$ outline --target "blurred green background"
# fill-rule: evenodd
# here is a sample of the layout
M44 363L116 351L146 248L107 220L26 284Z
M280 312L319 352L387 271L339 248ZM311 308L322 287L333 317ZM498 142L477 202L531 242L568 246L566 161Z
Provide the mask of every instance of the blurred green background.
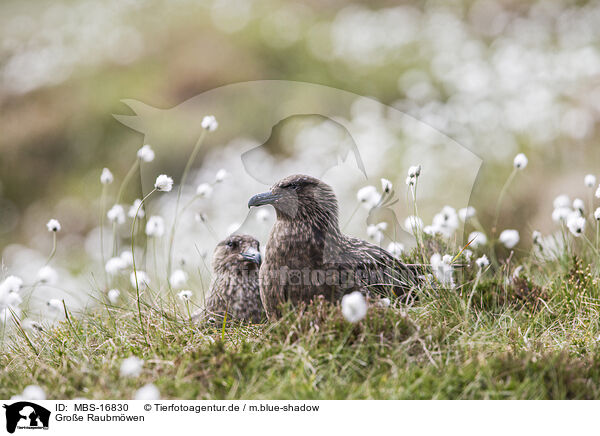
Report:
M528 154L531 163L509 192L501 219L502 224L527 231L551 229L552 198L563 192L588 199L582 178L588 173L600 174L597 120L600 115L600 2L527 2L484 0L472 1L376 2L246 0L134 0L84 1L4 0L0 5L0 247L19 240L35 246L46 219L59 211L72 233L83 233L97 224L99 191L98 176L105 165L121 177L131 165L133 153L142 144L143 136L119 123L111 114L131 112L119 100L129 97L159 108L170 108L204 91L235 82L265 79L283 79L318 83L375 98L422 120L476 153L484 162L471 200L485 226L490 224L499 189L512 169L512 158L520 151ZM165 172L179 173L191 149L180 147L169 150L171 159L162 166Z

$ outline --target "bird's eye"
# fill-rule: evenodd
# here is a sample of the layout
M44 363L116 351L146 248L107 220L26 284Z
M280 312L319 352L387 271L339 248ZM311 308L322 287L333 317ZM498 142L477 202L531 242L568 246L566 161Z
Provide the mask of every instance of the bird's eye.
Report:
M300 185L298 183L292 182L293 183L289 183L281 187L284 189L298 189Z
M230 248L235 248L237 245L238 244L234 241L228 241L226 245Z

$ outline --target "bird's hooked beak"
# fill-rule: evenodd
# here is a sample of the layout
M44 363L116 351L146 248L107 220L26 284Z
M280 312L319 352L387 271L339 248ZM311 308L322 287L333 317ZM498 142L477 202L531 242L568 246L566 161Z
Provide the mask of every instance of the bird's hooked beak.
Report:
M262 260L261 255L259 251L252 247L251 247L241 254L243 258L252 262L255 263L260 266Z
M266 192L264 193L258 194L249 199L248 208L255 207L272 204L279 198L279 196L270 192Z

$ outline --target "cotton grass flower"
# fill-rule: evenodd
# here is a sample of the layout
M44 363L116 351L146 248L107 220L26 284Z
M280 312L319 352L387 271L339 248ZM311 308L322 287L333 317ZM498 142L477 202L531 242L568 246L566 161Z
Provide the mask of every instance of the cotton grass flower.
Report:
M452 257L448 255L441 256L443 255L436 253L432 255L430 260L432 271L437 281L443 286L454 287L453 273L453 269L451 263Z
M110 222L114 224L123 224L125 221L125 214L124 209L121 205L117 204L115 204L107 213L107 217Z
M542 236L541 232L537 231L533 231L532 236L532 240L535 245L540 246L541 246L542 240Z
M409 187L415 185L417 180L421 173L421 169L422 169L421 165L415 165L417 166L413 166L409 167L407 174L406 183Z
M390 193L393 189L393 185L391 181L387 179L383 178L381 180L382 191L387 194L388 193Z
M215 176L215 183L220 183L224 181L229 175L229 174L225 169L221 169L219 170L218 170Z
M600 207L599 207L595 210L594 215L595 219L598 221L600 221Z
M62 301L57 299L50 299L46 303L50 311L57 313L63 312L64 308Z
M55 269L48 265L46 265L39 270L37 274L37 279L40 283L50 285L55 284L58 280L58 274Z
M477 231L475 231L470 233L468 237L468 241L470 241L472 247L476 247L481 246L487 244L487 238L485 234L481 232Z
M135 199L133 203L129 208L128 213L128 217L133 218L135 217L137 212L138 219L139 218L144 218L145 214L144 208L140 207L143 201L140 199Z
M166 175L162 174L157 177L157 178L154 185L155 189L156 189L163 192L169 192L172 190L173 184L173 179Z
M486 267L490 264L489 260L485 254L483 255L475 261L477 265L480 269L482 269Z
M399 259L402 254L405 248L403 244L398 242L392 242L387 246L387 250L394 258Z
M459 217L461 221L466 223L468 220L476 215L476 211L474 207L470 206L467 206L469 207L459 209L458 213L458 217Z
M584 214L585 204L583 200L579 198L576 198L573 202L573 209L576 211L580 212L581 216L582 215Z
M499 240L506 248L511 249L516 246L519 242L520 238L518 231L513 229L507 229L500 233Z
M149 218L146 224L145 232L147 236L157 238L164 236L165 228L164 219L160 216L153 215Z
M20 292L23 284L23 280L18 276L10 275L0 284L0 291L16 293Z
M377 190L374 186L369 185L360 189L357 193L357 199L365 208L369 210L377 206L381 200L381 196Z
M150 383L137 390L134 396L134 400L142 400L146 401L159 400L161 399L159 390L154 384Z
M215 131L218 127L218 123L216 119L213 115L206 115L208 116L204 116L201 123L201 127L206 130L210 132Z
M445 206L442 211L434 216L432 226L440 233L449 238L457 229L459 225L458 216L455 209L449 206Z
M169 279L170 286L176 289L180 289L182 287L187 283L188 277L186 273L182 270L180 269L176 269L178 270L173 271Z
M152 162L155 158L155 154L151 147L151 146L146 144L141 147L137 152L137 157L142 161L147 163Z
M100 178L101 184L106 185L108 185L112 183L114 179L113 175L109 169L107 168L103 168Z
M586 219L577 213L572 213L567 220L567 226L570 232L576 237L580 237L585 231Z
M47 399L46 394L44 390L40 386L36 385L29 385L25 387L21 395L21 399L25 400L36 401L43 401Z
M570 198L566 195L565 194L561 194L554 199L553 204L554 209L565 208L570 208L571 204Z
M199 184L196 190L196 196L200 197L201 198L210 198L213 192L213 188L210 184L206 183Z
M514 168L519 169L517 170L522 170L526 168L528 164L528 159L525 154L521 153L520 153L516 156L515 156L513 164L514 164Z
M126 251L122 251L119 257L120 257L123 262L127 267L131 267L133 264L133 257L131 251L124 250Z
M378 305L381 307L386 308L390 306L391 304L391 300L388 298L382 298L378 301Z
M53 232L55 233L60 231L61 229L61 225L59 221L55 219L51 219L47 222L46 226L49 232Z
M552 219L553 221L558 223L559 222L566 221L567 219L572 213L573 212L570 207L561 207L554 209L552 213Z
M120 370L119 371L120 377L126 378L129 377L134 378L138 377L141 373L143 368L144 362L137 357L133 356L123 360L120 366Z
M595 193L595 197L598 198L600 198L600 185L599 185Z
M404 228L408 231L412 233L414 235L419 232L423 228L424 224L422 219L417 216L409 216L405 219L404 224Z
M419 164L420 165L411 166L409 167L408 172L408 177L413 178L418 178L420 175L422 170L422 166Z
M108 291L107 296L107 297L110 302L110 303L115 304L117 303L120 296L120 291L117 289L112 289Z
M584 177L584 183L586 187L591 188L595 187L597 182L596 176L592 175L594 174L589 174Z
M367 303L365 297L359 291L355 291L351 293L343 296L341 304L342 308L342 313L345 319L351 323L355 323L361 320L366 316L367 312Z
M105 266L105 270L109 276L114 276L118 274L124 270L128 266L124 260L120 257L112 257L106 262Z
M145 289L149 286L150 282L150 279L147 273L141 270L138 270L130 273L130 282L131 284L135 289L136 285L136 274L137 276L137 282L139 289Z
M383 222L380 223L367 226L367 235L369 238L377 243L379 243L383 240L384 236L384 232L387 228L388 227L387 223Z
M191 290L181 290L177 295L180 300L186 302L184 301L189 301L192 297L193 294Z

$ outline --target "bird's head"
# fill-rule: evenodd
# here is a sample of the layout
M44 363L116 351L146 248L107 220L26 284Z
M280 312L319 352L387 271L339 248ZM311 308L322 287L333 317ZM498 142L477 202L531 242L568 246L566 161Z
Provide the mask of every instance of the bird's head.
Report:
M337 225L338 206L336 197L331 187L318 179L305 175L292 175L281 180L272 187L270 191L256 195L249 200L248 207L268 205L272 205L276 211L279 219L306 219L329 224L335 223Z
M259 241L249 235L244 235L234 234L219 243L215 249L213 259L213 267L215 271L223 271L235 267L242 267L247 270L260 267L261 261L260 246Z

